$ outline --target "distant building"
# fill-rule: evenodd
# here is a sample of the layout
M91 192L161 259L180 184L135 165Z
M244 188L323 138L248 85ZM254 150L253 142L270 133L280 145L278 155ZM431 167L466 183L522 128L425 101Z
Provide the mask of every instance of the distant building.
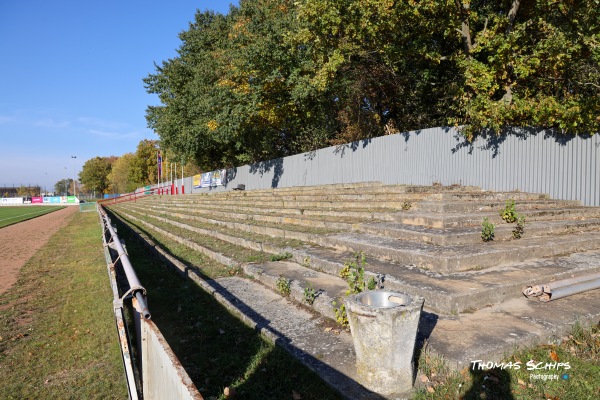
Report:
M21 186L17 187L16 185L11 187L0 187L0 197L19 197L18 193L21 187ZM37 194L41 193L41 186L26 186L25 189L27 189L27 194L20 196L21 197L30 197L32 193L37 193Z

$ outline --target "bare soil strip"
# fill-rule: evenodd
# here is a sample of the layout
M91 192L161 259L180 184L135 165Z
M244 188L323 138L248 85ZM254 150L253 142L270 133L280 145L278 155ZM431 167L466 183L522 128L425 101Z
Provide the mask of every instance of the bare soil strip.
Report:
M20 270L25 264L40 248L46 244L51 236L68 223L75 213L79 211L78 207L72 206L23 222L5 227L0 229L0 294L6 292L16 281Z

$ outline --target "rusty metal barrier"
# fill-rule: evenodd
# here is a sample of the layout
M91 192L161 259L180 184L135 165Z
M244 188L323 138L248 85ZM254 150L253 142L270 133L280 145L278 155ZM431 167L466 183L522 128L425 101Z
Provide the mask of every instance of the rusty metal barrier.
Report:
M113 294L113 308L130 399L160 400L179 399L201 400L202 397L157 327L151 320L151 316L146 299L146 291L140 282L130 262L126 249L101 204L97 206L103 231L103 243L108 273Z

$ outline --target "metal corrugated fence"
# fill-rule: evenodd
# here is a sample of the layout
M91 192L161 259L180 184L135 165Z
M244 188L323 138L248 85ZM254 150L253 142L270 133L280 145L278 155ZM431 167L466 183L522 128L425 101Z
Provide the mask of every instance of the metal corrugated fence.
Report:
M468 144L455 128L432 128L419 131L408 132L355 142L350 144L325 148L312 152L235 168L227 171L227 185L215 190L230 190L240 184L244 184L247 190L283 187L374 181L381 181L388 184L409 184L430 185L436 182L445 185L457 184L479 186L484 189L498 191L517 190L550 194L551 198L579 200L586 205L600 206L600 136L569 136L544 130L521 129L502 137L481 137ZM209 189L194 189L195 194Z

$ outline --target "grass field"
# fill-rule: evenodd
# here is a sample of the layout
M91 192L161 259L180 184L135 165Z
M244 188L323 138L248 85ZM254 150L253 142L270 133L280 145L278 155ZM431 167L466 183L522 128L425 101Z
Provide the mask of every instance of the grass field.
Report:
M4 206L0 207L0 228L40 216L64 208L64 206L50 206L37 205L33 206Z
M66 227L62 228L21 270L18 281L6 292L0 296L0 399L127 399L127 393L116 328L112 311L112 294L107 274L98 215L94 213L76 213Z

